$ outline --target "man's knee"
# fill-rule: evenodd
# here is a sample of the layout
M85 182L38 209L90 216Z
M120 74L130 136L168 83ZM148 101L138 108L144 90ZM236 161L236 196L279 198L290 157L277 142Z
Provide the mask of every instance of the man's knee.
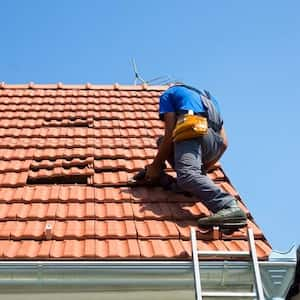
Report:
M197 181L200 181L195 178L196 176L195 171L191 170L184 170L177 173L177 184L180 188L184 190L189 191L194 188ZM201 172L199 171L198 177L201 176Z

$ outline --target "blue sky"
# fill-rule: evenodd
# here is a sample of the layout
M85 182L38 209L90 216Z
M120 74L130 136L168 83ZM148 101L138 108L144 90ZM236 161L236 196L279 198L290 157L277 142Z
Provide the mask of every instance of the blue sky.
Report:
M134 80L130 58L135 57L142 76L148 79L164 74L198 87L210 90L220 100L230 145L222 160L226 172L248 206L256 220L275 249L285 251L294 243L300 243L300 196L296 189L299 183L300 160L298 156L300 152L299 130L300 94L299 74L300 66L300 34L299 1L259 0L245 1L235 0L187 1L173 0L153 1L130 0L112 0L108 1L74 0L28 1L2 0L0 15L1 36L0 59L0 80L9 83L22 83L32 81L38 83L81 83L108 84L117 82L121 84L132 84Z

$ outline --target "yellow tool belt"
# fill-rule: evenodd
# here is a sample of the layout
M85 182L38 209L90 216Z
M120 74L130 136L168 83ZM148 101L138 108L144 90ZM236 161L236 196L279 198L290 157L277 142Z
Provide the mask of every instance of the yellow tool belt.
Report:
M204 116L186 114L181 116L180 116L177 121L176 126L172 135L174 143L175 142L186 140L202 136L208 133L208 125L207 118L203 117Z

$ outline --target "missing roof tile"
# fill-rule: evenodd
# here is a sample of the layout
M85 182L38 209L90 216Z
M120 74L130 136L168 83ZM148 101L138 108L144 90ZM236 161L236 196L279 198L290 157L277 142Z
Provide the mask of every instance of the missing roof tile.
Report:
M27 184L90 184L92 180L92 175L95 173L92 167L93 159L91 156L86 158L74 158L70 160L61 159L43 160L39 160L37 159L32 161L28 175Z

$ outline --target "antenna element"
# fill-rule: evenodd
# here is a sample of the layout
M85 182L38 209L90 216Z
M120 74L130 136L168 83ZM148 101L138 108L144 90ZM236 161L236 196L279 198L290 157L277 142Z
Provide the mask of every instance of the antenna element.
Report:
M137 66L134 58L131 59L134 72L135 79L134 80L134 85L137 85L138 81L142 83L143 84L160 84L158 85L169 84L177 81L171 77L172 76L166 75L157 77L146 81L147 80L144 80L138 72Z

